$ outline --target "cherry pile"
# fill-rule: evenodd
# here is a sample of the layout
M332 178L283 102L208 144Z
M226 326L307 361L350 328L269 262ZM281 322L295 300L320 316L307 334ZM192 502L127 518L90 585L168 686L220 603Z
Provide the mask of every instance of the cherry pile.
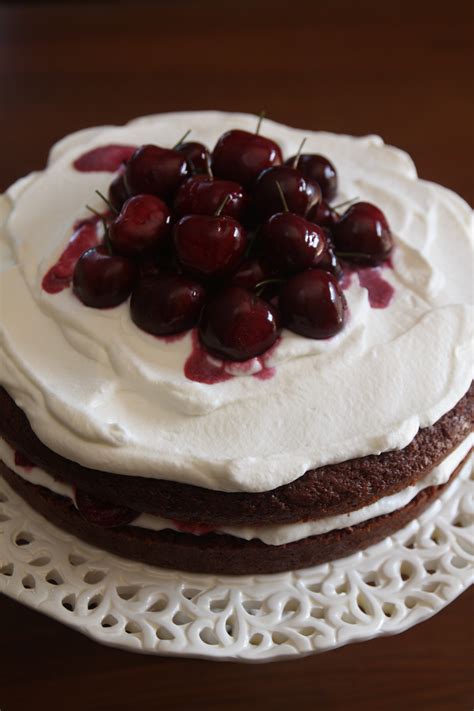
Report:
M140 145L117 173L109 187L102 245L89 248L79 257L73 275L73 292L87 307L110 308L130 299L131 320L141 329L156 336L171 336L197 326L200 340L210 353L225 359L241 361L259 355L274 344L283 326L308 338L325 339L337 334L344 326L347 309L340 283L343 273L340 259L364 266L378 265L388 258L394 244L386 218L376 206L365 202L352 203L342 214L331 205L337 193L337 174L334 165L323 155L299 153L284 161L279 145L259 133L260 121L256 133L233 129L220 137L212 153L202 143L180 141L174 148Z

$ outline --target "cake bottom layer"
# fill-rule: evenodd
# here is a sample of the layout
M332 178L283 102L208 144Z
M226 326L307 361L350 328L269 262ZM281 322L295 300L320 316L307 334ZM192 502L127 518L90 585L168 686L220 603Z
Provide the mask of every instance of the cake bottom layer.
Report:
M439 496L462 469L469 456L468 454L455 470L447 483L422 490L408 505L392 513L374 518L360 524L278 546L267 545L257 539L247 541L225 534L209 533L201 536L169 530L156 531L130 526L111 528L101 528L90 523L81 517L72 500L56 494L43 487L34 485L21 478L0 462L0 473L16 493L52 523L87 542L120 556L156 566L200 573L240 575L251 574L267 574L308 567L344 557L378 542L401 528L418 516Z

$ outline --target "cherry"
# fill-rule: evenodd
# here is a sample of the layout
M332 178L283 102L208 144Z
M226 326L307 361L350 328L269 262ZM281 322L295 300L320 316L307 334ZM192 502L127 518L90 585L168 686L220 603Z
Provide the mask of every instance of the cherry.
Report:
M309 268L317 263L321 257L326 244L324 229L291 212L280 212L271 216L263 225L260 238L262 250L265 257L266 263L270 265L271 270L281 274L288 274Z
M124 174L120 172L112 181L109 186L108 197L110 203L115 210L120 211L125 201L130 197L127 188Z
M229 196L220 214L229 216L239 221L245 219L249 210L250 200L247 194L237 182L215 179L206 175L197 175L186 180L177 191L174 203L175 213L179 216L194 214L209 215L214 215L226 196Z
M252 187L259 174L269 167L281 164L283 159L280 147L273 141L260 135L241 130L231 130L222 135L215 146L212 156L212 167L214 175L218 177L236 181L246 188Z
M321 189L322 197L329 202L336 196L338 183L336 170L333 164L324 156L317 154L301 154L298 156L293 156L286 161L286 165L293 167L300 171L305 178L312 180L318 183Z
M346 314L346 303L345 298L334 276L320 269L315 269L301 272L290 278L281 288L279 299L279 306L283 325L295 332L306 337L317 339L324 339L335 335L343 328Z
M75 489L75 502L81 516L90 523L99 526L108 528L120 526L129 524L139 516L139 513L127 507L104 502L97 499L88 493L79 489Z
M389 226L384 213L378 208L372 204L364 202L359 202L352 205L342 216L340 220L332 229L333 239L337 253L345 259L365 264L376 265L387 259L393 249L393 240Z
M184 155L187 162L188 169L190 174L208 174L211 161L210 153L207 147L198 142L185 142L177 144L176 150Z
M210 352L222 358L240 361L247 360L263 353L275 342L278 337L280 329L278 315L275 309L268 303L254 294L240 287L230 286L220 293L216 293L203 309L199 325L199 335L202 342Z
M148 333L161 336L175 334L193 327L197 322L204 302L205 294L203 286L193 279L182 275L169 273L149 274L139 281L132 294L130 306L132 319L137 326Z
M125 256L134 257L145 251L158 247L163 244L170 229L171 219L170 213L165 203L157 197L150 195L138 195L128 199L123 206L119 215L111 224L109 229L110 241L114 251Z
M329 232L325 229L326 235L326 245L320 257L312 266L317 266L318 268L331 273L339 281L343 278L344 274L343 269L335 253L330 240Z
M174 241L177 257L184 270L190 274L201 278L218 277L229 274L239 263L245 251L247 243L247 237L245 229L232 217L217 214L212 216L204 215L189 215L182 218L176 225L174 229Z
M164 199L170 198L174 193L188 173L188 169L185 156L177 150L159 147L153 144L149 144L138 147L127 163L125 173L126 186L131 195L142 194L152 194Z
M87 249L77 261L73 275L73 290L76 296L87 306L95 308L109 308L117 306L128 298L133 288L137 272L135 264L125 257L110 254L104 245Z
M309 221L324 227L332 228L340 219L339 214L323 199L310 208L306 216Z
M265 218L281 211L281 198L278 190L277 183L280 185L288 206L289 211L298 215L305 215L309 208L320 200L321 194L319 186L315 183L306 179L294 168L283 165L267 168L260 174L255 184L254 197L257 208L261 216Z
M243 260L237 270L233 275L231 279L231 284L237 286L250 290L253 290L261 282L268 278L270 274L262 265L261 261L256 258L248 258Z

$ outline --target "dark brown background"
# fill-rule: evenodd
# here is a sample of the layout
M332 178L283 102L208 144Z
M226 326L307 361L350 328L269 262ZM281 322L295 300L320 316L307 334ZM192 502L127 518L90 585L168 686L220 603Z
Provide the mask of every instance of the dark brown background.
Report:
M289 2L218 2L182 2L0 5L0 188L44 164L49 146L66 133L90 125L123 122L138 115L169 110L211 108L259 112L263 105L272 118L296 126L357 134L376 133L412 154L422 177L445 184L473 203L471 70L472 2L455 0L448 3L383 1ZM4 597L0 599L0 710L7 711L36 707L105 710L144 708L208 710L229 709L348 709L468 711L473 707L473 595L472 590L427 622L399 636L372 641L296 661L256 666L146 657L108 649Z

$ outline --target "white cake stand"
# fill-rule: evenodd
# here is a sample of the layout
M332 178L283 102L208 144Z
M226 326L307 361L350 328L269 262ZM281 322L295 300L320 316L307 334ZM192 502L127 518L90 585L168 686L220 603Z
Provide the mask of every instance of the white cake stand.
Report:
M26 504L0 479L0 591L106 644L143 653L245 661L262 661L300 656L328 650L347 643L400 632L436 613L463 592L473 580L474 544L474 488L471 463L466 464L458 478L422 516L391 537L365 551L331 563L283 574L238 577L201 575L164 570L121 559L86 544L49 523Z

